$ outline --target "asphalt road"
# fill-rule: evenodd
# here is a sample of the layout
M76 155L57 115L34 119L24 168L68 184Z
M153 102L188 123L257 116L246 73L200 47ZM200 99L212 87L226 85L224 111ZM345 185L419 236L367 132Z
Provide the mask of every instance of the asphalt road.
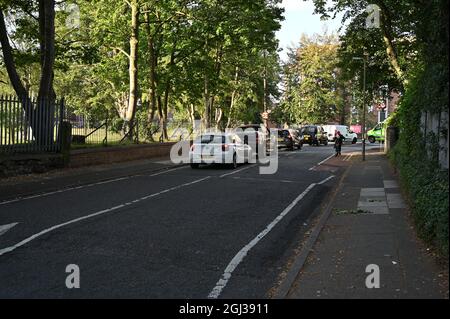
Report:
M209 167L193 170L186 166L160 172L135 175L58 192L58 190L34 197L0 202L0 298L265 298L292 256L312 217L319 212L319 208L336 181L328 178L341 172L312 169L334 153L332 146L324 147L304 147L302 151L280 153L278 173L271 175L260 175L257 165L242 165L236 171L219 167ZM80 272L80 289L66 288L66 267L70 264L78 265ZM344 150L356 150L359 146L347 146Z

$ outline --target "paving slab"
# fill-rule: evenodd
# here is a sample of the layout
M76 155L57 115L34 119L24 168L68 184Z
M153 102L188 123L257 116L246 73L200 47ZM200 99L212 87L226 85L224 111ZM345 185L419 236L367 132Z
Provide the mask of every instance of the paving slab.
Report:
M346 196L336 196L332 204L332 212L305 264L290 291L287 298L296 299L315 299L319 298L334 299L377 299L444 298L448 295L448 286L444 292L439 283L439 268L434 259L425 253L408 218L408 209L405 201L402 197L396 177L390 169L387 158L382 154L369 155L367 162L362 162L360 156L353 156L347 175L340 186L338 193ZM366 268L370 265L376 265L380 272L380 288L370 289L365 285L369 275ZM359 209L372 213L360 213ZM346 202L345 198L352 199Z

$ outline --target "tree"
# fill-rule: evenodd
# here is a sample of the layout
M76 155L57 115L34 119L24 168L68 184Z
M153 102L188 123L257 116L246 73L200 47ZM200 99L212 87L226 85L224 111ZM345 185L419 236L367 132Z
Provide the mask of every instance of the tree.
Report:
M330 18L333 13L334 17L338 12L344 12L343 22L350 21L352 32L346 32L347 41L351 41L351 35L366 35L366 42L374 40L378 43L380 39L383 45L379 46L358 46L357 43L363 38L356 36L353 48L360 48L363 50L370 50L369 56L374 56L381 57L381 51L389 63L390 67L397 80L403 88L407 83L408 74L412 71L417 61L417 50L419 49L415 40L415 36L417 28L417 22L426 18L420 8L428 1L420 1L404 0L400 1L382 0L365 1L353 0L349 1L345 0L336 0L331 7L327 8L325 2L321 0L313 0L315 5L315 12L320 15L325 19ZM368 16L366 9L371 4L377 5L380 10L380 27L373 29L367 29L365 23Z
M41 74L39 88L39 99L45 99L54 98L53 81L53 70L55 58L55 27L54 23L55 17L55 0L46 1L40 0L38 3L39 42L40 52ZM0 42L2 46L3 57L6 69L12 85L17 95L22 98L28 96L29 93L23 84L17 71L12 49L10 44L3 11L5 9L21 10L30 16L35 19L31 12L36 9L29 1L15 1L8 7L3 3L0 13Z
M343 98L338 89L338 84L340 80L338 66L338 52L339 44L336 34L325 34L321 35L315 35L311 37L302 34L298 48L291 49L289 56L289 60L284 67L284 94L281 103L281 112L278 113L282 121L290 124L325 123L333 120L339 108L343 102Z
M10 43L3 10L8 9L17 10L34 20L33 11L36 9L31 1L15 1L8 6L0 2L0 41L2 48L3 58L10 82L17 96L23 101L22 104L28 121L33 128L36 128L37 120L32 115L36 112L41 111L45 108L50 108L54 107L55 92L53 86L55 54L55 0L39 0L37 10L39 15L37 19L39 26L39 34L38 38L39 44L41 74L40 78L38 94L38 107L34 111L29 97L29 92L22 82L18 73L12 49ZM42 130L33 129L33 133L38 143L43 140L47 140L53 129L53 120L52 111L42 113L48 116L48 119L41 117L43 123L47 123L47 127L40 126L44 129Z
M71 110L95 117L101 124L108 116L114 125L124 127L123 133L129 132L135 121L141 121L148 132L144 133L152 140L155 127L159 127L163 140L169 139L170 114L178 121L187 121L193 125L194 120L201 119L205 124L222 128L246 121L257 121L265 103L272 101L277 95L278 68L276 31L280 28L282 9L278 6L279 0L258 0L254 1L232 0L226 2L215 0L192 1L120 0L101 0L95 1L77 0L80 13L80 24L76 28L67 24L68 13L63 9L70 1L63 2L55 14L55 40L54 85L57 95L64 95ZM14 36L23 46L15 48L14 54L20 70L25 69L31 80L24 81L30 91L39 89L36 68L40 63L40 56L33 41L39 38L33 31L38 30L37 23L27 12L33 13L37 5L28 10L10 11L10 17L20 21L20 28L15 28ZM267 74L266 95L263 86L264 70ZM16 1L31 4L35 1Z

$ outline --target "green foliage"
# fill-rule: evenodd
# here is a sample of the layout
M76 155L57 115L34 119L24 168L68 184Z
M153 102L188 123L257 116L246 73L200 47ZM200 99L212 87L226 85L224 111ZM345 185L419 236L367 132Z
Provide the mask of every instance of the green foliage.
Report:
M344 21L348 22L345 33L341 38L341 45L339 51L339 64L344 79L358 83L357 87L362 88L362 76L354 77L361 72L361 62L352 58L367 55L367 93L374 100L379 86L386 84L404 94L398 109L389 119L389 125L400 127L400 139L390 156L399 170L403 184L410 197L413 209L413 213L419 233L429 242L436 245L443 255L448 255L448 170L444 171L440 169L437 158L439 147L437 134L430 133L424 137L421 128L421 116L423 111L438 114L448 108L448 59L449 31L448 26L449 2L445 0L433 0L427 1L405 0L398 1L384 0L363 1L355 0L334 0L330 6L327 1L313 0L317 13L326 19L339 12L344 13ZM365 25L367 14L365 10L368 4L377 4L381 10L381 28L367 29Z
M275 33L279 29L283 11L278 5L280 0L257 0L253 1L235 0L226 1L212 0L195 1L187 0L150 1L136 0L140 10L139 18L138 67L138 96L143 107L137 115L139 121L162 116L166 122L168 114L173 113L178 120L205 119L205 79L208 79L208 93L211 100L211 114L213 125L223 126L258 120L264 104L263 73L267 74L268 86L267 95L273 97L268 104L278 96L278 76L279 66ZM55 24L56 42L56 57L54 73L54 85L57 96L65 96L68 105L74 111L102 119L113 116L120 120L128 103L130 80L129 67L131 12L129 4L123 0L77 0L57 3ZM36 11L37 1L0 1L0 6L8 11L7 20L12 27L9 35L18 47L14 54L22 80L30 91L37 91L39 83L38 21L32 16ZM76 2L80 10L80 23L78 28L65 24L69 14L63 8ZM9 80L3 67L0 63L0 92L11 93ZM153 121L148 122L148 132L153 132ZM231 96L235 101L231 107ZM151 93L153 86L154 101Z
M310 37L303 35L297 48L291 49L289 56L289 60L284 66L284 88L285 92L279 109L278 107L275 114L280 122L284 122L290 124L325 123L333 119L342 101L338 91L338 82L340 81L338 69L338 51L339 43L336 35L323 34Z
M422 63L411 73L411 77L398 111L390 121L391 125L398 124L401 130L399 141L390 156L399 169L402 181L411 199L414 217L420 233L424 239L435 245L444 256L448 256L449 235L448 230L448 212L449 206L448 195L449 191L448 180L448 170L442 170L436 157L439 151L438 137L433 133L424 136L421 129L421 115L424 111L438 113L448 109L448 52L442 48L448 46L448 31L445 27L447 20L442 14L441 6L446 2L448 14L448 2L436 0L429 5L422 8L424 14L426 13L431 24L420 24L417 33L420 39L421 35L428 34L422 39ZM443 42L442 33L447 33L447 39Z

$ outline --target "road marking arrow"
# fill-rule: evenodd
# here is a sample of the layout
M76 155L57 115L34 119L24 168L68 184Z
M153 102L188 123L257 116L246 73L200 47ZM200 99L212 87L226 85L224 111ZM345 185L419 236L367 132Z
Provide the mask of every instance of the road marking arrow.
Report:
M12 224L0 225L0 236L2 235L12 228L18 224L19 223L10 223Z

